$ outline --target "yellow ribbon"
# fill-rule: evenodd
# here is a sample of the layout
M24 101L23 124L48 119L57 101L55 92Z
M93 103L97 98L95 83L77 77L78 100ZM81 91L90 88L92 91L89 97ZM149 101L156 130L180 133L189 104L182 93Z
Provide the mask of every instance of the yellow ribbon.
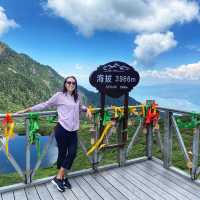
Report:
M138 112L136 108L136 106L129 106L129 111L130 113L138 116L139 115L140 115L142 114Z
M109 122L104 129L102 134L101 135L101 136L87 152L87 154L88 156L94 152L94 150L99 148L100 146L101 148L103 147L99 145L103 145L101 144L105 137L108 133L110 129L111 129L113 125L112 122Z
M95 113L95 107L94 109L91 105L87 107L89 108L88 109L92 114Z
M7 113L5 118L2 123L2 124L4 128L4 136L6 139L5 147L6 151L6 154L9 159L9 152L8 154L9 150L8 145L9 139L13 137L14 135L14 122L11 117L11 113Z
M144 118L145 116L145 104L141 104L141 114Z
M114 118L118 118L119 117L124 113L124 109L116 106L112 106L112 110L114 110Z

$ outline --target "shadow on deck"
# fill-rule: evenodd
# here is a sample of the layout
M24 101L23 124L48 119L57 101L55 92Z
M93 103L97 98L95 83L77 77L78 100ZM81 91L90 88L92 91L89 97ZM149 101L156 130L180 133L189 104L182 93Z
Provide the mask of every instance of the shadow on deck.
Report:
M125 200L129 199L130 200L138 199L145 200L153 200L151 199L160 200L176 200L174 199L183 200L189 199L194 200L200 200L200 186L199 181L194 182L188 177L181 176L173 171L164 169L160 162L156 158L151 160L142 160L123 167L112 166L102 169L98 173L93 173L89 170L84 171L75 174L71 173L70 181L73 187L72 190L67 190L62 193L58 192L54 185L50 181L52 177L45 180L36 181L32 186L28 187L18 185L14 187L12 186L7 187L7 191L2 189L3 193L0 194L0 200L25 200L29 199L40 200L85 200L92 199L98 200L102 199L109 200L116 199Z

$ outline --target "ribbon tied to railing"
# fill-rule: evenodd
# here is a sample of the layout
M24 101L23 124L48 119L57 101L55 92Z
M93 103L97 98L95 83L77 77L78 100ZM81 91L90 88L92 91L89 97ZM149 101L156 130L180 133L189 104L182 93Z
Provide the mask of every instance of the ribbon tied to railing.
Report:
M104 128L102 133L100 137L91 147L87 152L87 154L88 156L93 153L97 148L99 150L105 145L103 144L102 143L106 136L109 132L110 129L112 128L113 124L112 122L108 122Z
M176 120L177 124L179 128L188 129L193 129L199 126L200 126L200 114L194 112L189 116L191 119L190 121L188 120L184 122L179 118L181 117L177 117Z
M55 115L56 116L51 116L47 117L47 120L48 124L57 123L57 116Z
M114 111L114 115L113 118L116 119L121 119L124 115L124 108L119 107L115 106L112 106L112 110Z
M39 114L37 113L29 113L29 143L32 144L36 144L36 146L37 156L40 157L40 147L39 132L38 134L39 128Z
M5 150L6 148L6 154L9 159L9 155L8 151L9 153L8 145L9 139L13 137L14 135L14 122L12 118L11 113L6 113L6 115L2 122L2 124L4 131L3 135L6 139Z
M109 121L110 123L111 120L111 115L107 109L104 113L103 120L103 126L107 125Z
M160 127L158 125L159 115L159 111L157 110L158 104L157 104L154 102L152 102L148 101L146 105L145 105L143 109L144 109L143 112L144 112L143 115L145 119L144 122L145 127L147 127L151 124L153 124L153 126L155 129Z

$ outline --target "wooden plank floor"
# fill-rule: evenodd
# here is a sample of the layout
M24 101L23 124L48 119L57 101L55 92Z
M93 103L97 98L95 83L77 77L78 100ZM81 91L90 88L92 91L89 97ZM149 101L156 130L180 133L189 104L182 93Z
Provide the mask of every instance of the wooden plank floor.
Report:
M63 193L58 192L54 185L50 183L39 185L32 187L9 192L0 194L0 200L91 200L99 200L103 199L108 200L113 200L117 199L124 200L172 200L200 200L200 187L192 182L172 172L165 169L160 165L154 161L146 161L121 168L116 168L101 172L96 174L80 176L70 179L71 183L73 187L72 190L67 190Z

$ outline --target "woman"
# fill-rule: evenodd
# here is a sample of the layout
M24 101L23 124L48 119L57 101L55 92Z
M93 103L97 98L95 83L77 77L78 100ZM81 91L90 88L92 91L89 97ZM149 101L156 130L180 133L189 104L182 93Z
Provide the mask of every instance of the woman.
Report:
M57 107L58 117L58 123L55 128L55 137L57 142L58 150L57 168L59 169L57 175L51 182L56 186L59 191L63 192L65 191L65 187L71 189L71 185L66 177L64 179L65 171L70 169L74 160L76 156L77 148L77 131L79 128L79 111L86 111L86 116L91 119L92 115L88 108L81 104L81 100L79 95L77 91L77 79L73 76L69 76L64 80L63 90L62 92L58 92L47 101L26 109L18 112L18 113L22 113L32 111L38 111L46 109L52 107Z

